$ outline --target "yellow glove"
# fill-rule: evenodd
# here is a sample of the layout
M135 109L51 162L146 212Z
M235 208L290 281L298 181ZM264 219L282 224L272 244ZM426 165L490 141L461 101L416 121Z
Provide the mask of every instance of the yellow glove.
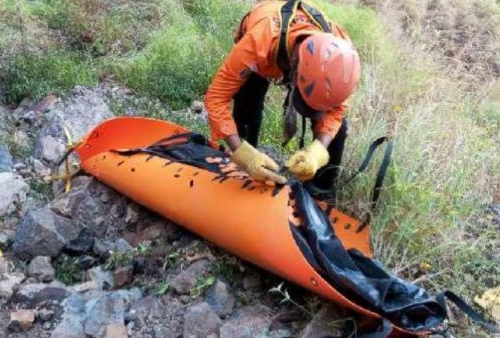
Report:
M329 154L325 146L318 140L314 140L310 145L298 151L287 160L286 165L291 173L295 175L299 180L304 181L312 179L316 173L317 170L327 164L329 160Z
M264 182L267 181L273 181L280 184L285 184L288 180L277 173L279 171L279 167L275 161L274 161L268 156L254 148L254 147L245 141L237 148L231 157L231 160L239 166L253 178L258 181Z

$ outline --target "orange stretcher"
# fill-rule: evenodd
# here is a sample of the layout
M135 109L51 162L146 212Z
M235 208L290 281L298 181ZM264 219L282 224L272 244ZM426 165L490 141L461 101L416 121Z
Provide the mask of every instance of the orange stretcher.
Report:
M384 316L362 301L358 301L338 289L306 256L299 246L293 230L301 227L301 218L295 207L297 200L290 186L273 187L253 181L224 156L208 156L204 158L205 164L218 170L209 170L191 163L180 155L180 160L155 155L155 151L149 150L177 143L174 136L179 135L179 140L190 133L187 129L168 122L145 118L131 117L121 117L106 121L91 131L75 149L80 159L83 170L140 204L158 213L232 253L262 268L280 276L342 306L352 310L367 319L380 323ZM369 227L322 202L316 202L331 223L335 234L347 251L354 249L367 259L372 259ZM392 321L390 337L406 337L427 336L428 330L413 331L399 327L399 322ZM207 146L216 153L222 154L217 144L208 141Z

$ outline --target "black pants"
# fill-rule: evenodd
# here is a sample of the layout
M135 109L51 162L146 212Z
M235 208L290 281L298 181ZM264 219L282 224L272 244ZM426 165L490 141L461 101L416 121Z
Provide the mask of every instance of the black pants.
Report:
M262 122L265 96L269 87L269 81L253 72L242 87L234 97L233 115L237 128L239 136L244 139L252 145L257 147ZM326 167L319 170L316 175L313 182L319 189L333 189L338 175L339 167L341 163L348 127L347 121L344 118L340 129L328 148L330 158L329 163ZM312 124L314 127L314 120Z

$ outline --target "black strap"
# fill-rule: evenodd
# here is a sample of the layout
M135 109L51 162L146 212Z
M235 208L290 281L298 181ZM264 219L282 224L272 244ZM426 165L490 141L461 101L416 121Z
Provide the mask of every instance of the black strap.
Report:
M331 32L331 28L321 12L314 7L300 0L288 0L282 7L280 13L281 20L280 21L280 34L276 59L278 68L282 71L283 77L283 83L286 84L290 82L290 64L288 44L288 33L291 21L293 20L297 9L301 8L305 13L322 31L330 33Z
M443 308L446 308L445 300L449 301L456 305L461 311L477 324L489 331L493 334L500 334L500 328L496 325L486 320L484 316L475 310L469 305L459 296L451 291L445 290L436 296L436 300L440 303Z
M290 23L293 19L293 15L301 0L288 0L282 7L280 12L281 20L280 25L281 25L279 42L278 45L277 59L276 60L278 68L282 71L283 77L283 83L287 84L290 80L289 76L290 70L290 64L288 46L288 34Z
M300 149L304 148L305 142L306 127L307 123L306 119L303 115L302 118L302 130L300 139L299 146Z
M346 184L350 182L366 169L370 163L376 150L383 144L387 141L387 145L381 165L377 174L376 181L373 190L371 202L371 207L374 208L377 206L383 184L384 179L391 161L392 154L394 146L394 142L387 136L379 137L379 138L372 142L366 155L362 163L356 172L347 180Z

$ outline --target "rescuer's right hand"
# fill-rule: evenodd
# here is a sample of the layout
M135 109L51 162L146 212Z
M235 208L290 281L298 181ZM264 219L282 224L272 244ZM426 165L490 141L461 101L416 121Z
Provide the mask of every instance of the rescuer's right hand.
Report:
M275 161L265 154L259 151L245 141L234 151L234 152L230 159L239 166L254 179L262 182L273 181L279 184L285 184L288 180L277 173L279 171L279 167Z

